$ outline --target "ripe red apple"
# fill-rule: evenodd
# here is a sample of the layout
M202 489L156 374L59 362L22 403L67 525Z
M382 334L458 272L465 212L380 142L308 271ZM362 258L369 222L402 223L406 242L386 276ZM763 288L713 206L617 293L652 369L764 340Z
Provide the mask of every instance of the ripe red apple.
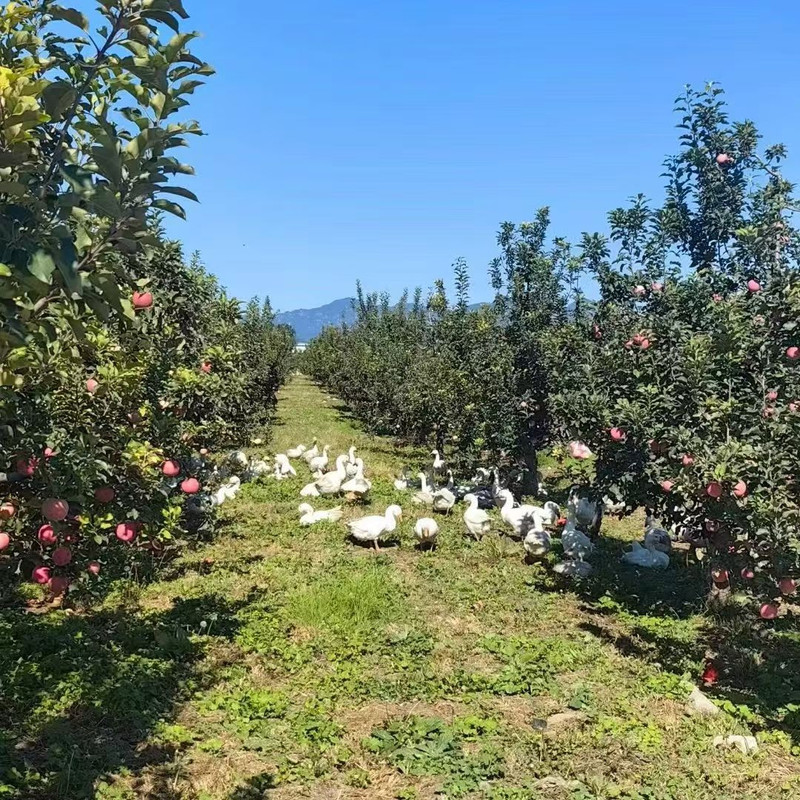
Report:
M722 302L723 298L723 296L719 293L714 293L713 295L712 293L712 298L713 302L717 303Z
M211 372L212 370L212 366L211 362L207 361L203 361L201 365L201 371L207 374Z
M719 499L722 495L723 491L723 487L720 483L716 481L712 481L707 485L706 490L706 494L710 497L714 499Z
M757 293L761 291L761 287L760 283L753 279L752 279L747 282L747 289L752 293Z
M115 497L115 493L114 489L108 486L98 487L94 493L95 500L100 503L109 503L113 501Z
M719 672L712 662L707 662L701 674L701 680L704 685L709 686L716 684L719 678Z
M766 419L770 419L774 417L776 413L776 409L771 406L767 406L762 409L762 416Z
M617 427L612 427L609 432L611 439L616 442L621 442L626 439L626 435L625 431Z
M93 378L91 378L86 381L86 387L87 391L91 394L95 394L99 387L98 381Z
M91 561L87 566L87 571L91 574L96 576L100 574L101 570L101 564L96 561Z
M775 604L766 603L761 606L760 611L760 615L762 619L769 620L774 620L778 615L778 608Z
M725 153L721 153L716 156L716 163L722 166L727 164L732 163L733 160L731 156Z
M134 291L132 299L133 305L135 309L149 309L153 304L153 297L152 293L148 292L141 293L137 291Z
M800 409L800 403L797 402L799 401L793 401L788 404L788 408L790 412L795 413Z
M119 523L116 527L115 534L118 539L123 542L128 543L132 542L136 537L141 528L141 523L129 521L127 522Z
M643 340L644 339L644 335L640 333L636 333L632 338L632 340L633 344L639 346Z
M643 338L640 343L640 349L645 350L649 349L650 345L651 344L649 339L647 338Z
M175 477L179 475L181 470L180 464L174 460L168 460L163 462L161 470L163 474L168 477Z
M693 456L688 454L684 454L682 458L682 464L684 467L688 467L692 466L695 462Z
M37 536L39 541L44 545L51 545L57 543L58 539L53 526L49 524L44 524L39 528Z
M772 402L776 401L778 398L778 392L775 390L771 390L771 391L767 393L767 399Z
M70 584L69 578L62 576L53 576L49 582L49 588L53 595L57 597L66 593Z
M752 580L755 578L755 574L754 570L748 567L746 567L741 570L741 575L742 579L747 580Z
M16 461L15 466L16 472L25 477L32 477L35 473L38 463L38 459L34 458L21 458Z
M791 360L797 360L800 356L800 347L794 346L789 346L786 351L786 356Z
M57 566L61 567L66 566L72 561L72 553L67 547L60 547L53 551L52 556L53 563Z
M627 349L631 349L633 347L634 343L632 339L629 340L624 343L624 347Z
M748 491L747 485L744 481L740 480L734 485L732 492L735 497L739 498L743 498L747 495Z
M633 295L637 297L643 297L646 293L646 288L642 285L636 285L632 291Z
M11 540L8 534L0 531L0 552L6 549L10 546Z
M186 494L196 494L200 489L200 484L196 478L190 477L183 481L180 486L181 490Z
M47 459L53 458L56 454L55 450L49 447L45 447L43 453L44 457Z
M32 576L33 581L39 584L47 584L51 579L51 569L45 566L40 566L33 569Z
M789 577L785 577L780 580L778 584L780 590L783 595L792 595L796 593L797 589L797 585L795 580Z
M13 517L16 513L16 507L11 501L7 501L0 504L0 519L9 519Z
M568 449L571 456L579 460L584 460L588 458L592 455L590 449L583 442L575 441L569 443Z
M715 585L719 587L723 587L729 584L730 580L730 574L727 570L723 569L712 570L712 579Z
M660 485L663 491L667 493L671 492L674 486L673 482L669 480L663 480Z
M602 332L599 326L595 323L592 327L592 334L595 339L598 340L602 339Z
M46 519L53 521L62 521L67 517L69 510L69 506L66 500L54 498L47 498L42 505L42 512Z
M660 293L662 292L664 287L663 283L659 282L653 282L650 287L652 292L656 293Z

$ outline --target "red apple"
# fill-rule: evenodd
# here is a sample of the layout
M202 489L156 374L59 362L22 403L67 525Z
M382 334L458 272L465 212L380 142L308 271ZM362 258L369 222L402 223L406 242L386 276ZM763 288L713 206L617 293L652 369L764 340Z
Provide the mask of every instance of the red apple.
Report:
M741 480L734 485L732 492L734 496L741 499L747 496L748 490L747 484Z
M99 387L98 381L93 378L91 378L86 381L86 387L87 391L91 394L95 394Z
M118 539L123 542L128 543L132 542L136 537L141 528L141 523L128 521L130 522L119 523L116 527L115 534Z
M141 293L137 291L135 291L132 298L134 309L149 309L153 304L153 297L152 293L148 292Z
M664 287L663 283L659 282L653 282L650 287L652 292L657 293L661 293Z
M592 454L589 448L584 443L577 441L573 441L569 443L568 449L571 456L579 460L584 460L590 457Z
M638 285L633 288L632 292L634 296L639 297L643 297L646 293L646 288L642 285Z
M671 492L674 486L673 482L669 480L663 480L660 485L663 491L667 493Z
M186 494L196 494L200 489L200 484L196 478L190 477L183 481L180 486L181 490Z
M612 427L609 432L611 437L613 441L617 442L621 442L626 439L626 435L625 431L617 427Z
M719 499L722 495L723 491L723 487L720 483L716 481L712 481L707 485L706 490L706 494L710 497L714 499Z
M11 501L7 501L0 504L0 519L9 519L16 515L16 507Z
M721 153L716 156L716 164L723 166L732 163L733 160L731 156L725 153Z
M797 360L800 356L800 347L794 346L789 346L786 351L786 356L791 360Z
M38 463L38 459L34 458L21 458L16 461L15 467L16 472L25 477L32 477L35 473Z
M95 500L100 503L109 503L113 501L115 497L115 493L114 489L108 486L103 486L96 489L94 493Z
M66 500L54 498L47 498L42 505L42 512L46 519L53 521L62 521L67 517L69 510L69 506Z
M44 456L47 460L56 456L56 451L49 447L45 447L43 453Z
M625 342L624 346L626 349L630 349L633 347L634 343L632 339Z
M181 470L180 465L177 461L173 460L168 460L163 462L161 469L163 474L168 477L175 477L179 475Z
M729 584L730 580L730 574L727 570L723 569L717 569L712 571L712 579L715 585L719 587L723 587Z
M685 467L691 467L694 463L694 457L688 454L684 454L682 458L682 465Z
M91 561L87 566L87 571L91 574L96 576L100 574L101 570L101 564L96 561Z
M771 402L775 402L778 398L778 392L775 390L771 390L771 391L767 393L767 399Z
M636 333L632 338L632 340L633 344L639 346L643 340L644 339L644 335L640 333Z
M39 584L47 584L51 579L51 572L50 568L44 566L40 566L33 569L32 576L33 581Z
M719 672L712 662L707 662L701 674L701 680L704 685L709 686L716 684L719 678Z
M61 567L66 566L72 561L72 553L67 547L60 547L53 551L52 556L53 563L57 566Z
M6 549L10 546L11 540L8 534L0 531L0 552Z
M592 334L595 339L598 340L602 339L602 332L599 326L595 323L592 327Z
M747 288L749 292L753 293L757 293L761 291L761 287L760 283L753 279L752 279L747 282Z
M793 401L788 404L788 408L790 412L795 413L800 409L800 403L797 402L799 401Z
M640 349L645 350L649 349L650 345L651 344L649 339L645 338L643 338L640 343Z
M775 604L766 603L761 606L760 611L760 615L762 619L769 620L774 620L778 615L778 608Z
M39 542L45 545L51 545L56 543L58 539L53 526L49 524L43 524L39 529L37 535Z
M201 371L207 374L211 372L212 370L212 366L211 362L207 361L203 361L201 365Z
M792 595L796 593L797 589L797 585L794 579L787 577L780 579L778 585L780 590L783 595Z
M712 298L713 302L717 303L722 302L723 298L722 294L717 293L713 293Z
M66 593L70 584L69 578L62 576L53 576L49 582L49 588L53 595L57 597Z
M762 408L762 416L766 419L770 419L774 417L776 413L776 408L769 406Z
M741 575L742 579L747 580L753 580L755 577L755 573L750 567L746 567L741 570Z

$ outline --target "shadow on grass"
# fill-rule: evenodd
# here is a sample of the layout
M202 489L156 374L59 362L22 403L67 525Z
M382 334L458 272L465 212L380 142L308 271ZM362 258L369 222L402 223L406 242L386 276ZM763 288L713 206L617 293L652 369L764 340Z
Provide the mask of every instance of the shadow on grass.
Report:
M146 740L171 718L179 702L215 678L196 669L205 651L214 641L227 640L236 632L236 609L221 597L207 596L199 599L177 600L171 610L147 615L123 611L103 611L83 616L59 612L40 617L9 611L0 612L0 674L2 678L2 703L0 707L0 796L29 800L94 798L94 784L106 774L125 769L134 773L172 759L175 750L166 737L164 746L144 746ZM158 797L170 797L166 785Z
M275 788L277 785L274 774L266 772L253 777L247 780L245 784L239 787L230 795L229 800L263 800L268 790Z

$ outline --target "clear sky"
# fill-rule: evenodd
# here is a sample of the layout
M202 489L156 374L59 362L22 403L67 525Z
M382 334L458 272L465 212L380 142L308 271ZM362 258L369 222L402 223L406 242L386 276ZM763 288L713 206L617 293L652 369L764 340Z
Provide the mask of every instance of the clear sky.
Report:
M191 26L205 34L196 51L219 71L206 88L197 92L191 110L209 135L192 143L188 158L199 174L187 183L201 198L200 206L190 204L188 222L170 223L170 231L191 250L199 249L207 265L236 296L269 295L278 310L315 306L352 293L357 277L370 290L398 291L450 275L450 263L464 255L474 275L473 298L489 298L485 267L493 254L500 220L526 221L541 204L551 206L554 234L577 238L581 231L605 229L605 213L639 191L660 198L662 158L677 148L673 102L686 83L721 82L735 118L753 118L768 142L782 141L790 147L789 177L799 164L800 6L795 0L705 0L605 0L291 0L185 0Z

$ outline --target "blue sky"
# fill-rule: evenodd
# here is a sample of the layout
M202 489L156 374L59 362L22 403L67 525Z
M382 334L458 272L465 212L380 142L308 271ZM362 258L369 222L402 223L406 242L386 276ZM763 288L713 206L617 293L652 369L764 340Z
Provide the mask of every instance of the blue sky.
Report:
M782 141L790 147L789 176L795 175L790 154L798 149L798 112L800 8L796 2L731 3L525 0L330 1L186 0L190 26L204 33L196 52L215 66L218 74L196 95L191 110L209 135L193 142L187 158L198 170L189 184L202 201L188 208L188 222L170 222L170 233L201 253L209 269L237 296L269 295L280 310L314 306L352 293L357 277L370 290L398 291L450 275L450 264L461 255L471 264L474 300L489 298L485 267L496 252L495 236L500 220L529 220L540 205L551 206L554 234L577 238L581 231L604 229L606 212L639 191L659 198L661 159L677 147L673 102L686 83L722 82L734 117L755 119L767 142Z

